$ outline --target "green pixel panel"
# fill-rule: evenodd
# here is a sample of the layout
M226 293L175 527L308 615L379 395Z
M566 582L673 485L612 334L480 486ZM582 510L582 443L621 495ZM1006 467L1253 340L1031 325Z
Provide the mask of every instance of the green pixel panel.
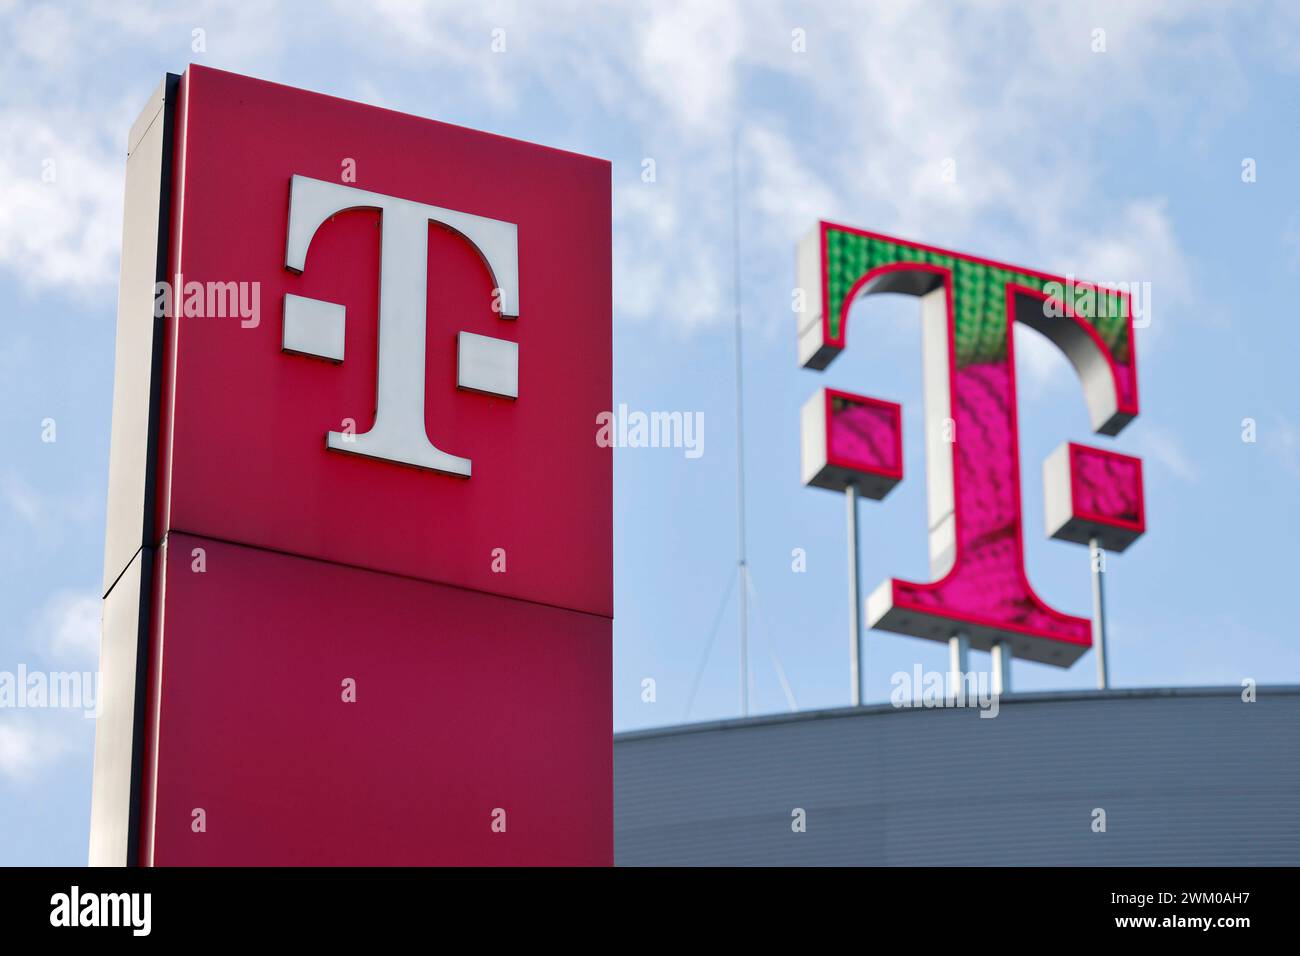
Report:
M841 309L850 290L866 274L877 267L903 263L921 263L953 271L953 311L955 319L955 345L958 367L1007 359L1006 284L1013 283L1041 292L1052 281L1065 285L1064 277L1053 280L910 244L872 237L829 226L825 235L828 290L829 329L832 340L841 338ZM1129 355L1126 314L1119 296L1100 293L1088 285L1074 285L1071 306L1077 314L1088 319L1119 362L1127 362ZM1053 289L1054 295L1065 291Z

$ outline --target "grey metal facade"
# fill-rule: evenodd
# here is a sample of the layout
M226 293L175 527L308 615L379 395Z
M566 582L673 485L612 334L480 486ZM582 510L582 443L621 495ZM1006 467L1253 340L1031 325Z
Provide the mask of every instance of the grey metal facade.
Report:
M617 865L1300 865L1300 686L1259 687L1255 703L1243 703L1241 688L1190 688L1009 695L993 720L972 709L896 709L890 705L839 709L624 733L615 737L615 855ZM796 807L806 812L806 833L791 829ZM1094 832L1094 809L1105 810L1106 832Z

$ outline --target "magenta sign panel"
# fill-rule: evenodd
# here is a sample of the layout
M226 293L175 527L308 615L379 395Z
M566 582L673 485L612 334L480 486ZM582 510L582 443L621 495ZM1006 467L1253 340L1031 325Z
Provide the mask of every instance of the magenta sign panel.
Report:
M594 441L594 421L611 403L610 163L199 66L164 81L131 135L105 577L103 666L107 700L98 726L90 859L112 865L608 865L613 862L612 645L612 455ZM203 291L243 285L259 291L261 312L247 318L205 308ZM169 308L158 290L182 290Z

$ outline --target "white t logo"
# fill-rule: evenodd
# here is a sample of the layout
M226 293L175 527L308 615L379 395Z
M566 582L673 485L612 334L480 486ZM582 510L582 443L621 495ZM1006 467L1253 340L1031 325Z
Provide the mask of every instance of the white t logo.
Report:
M330 449L392 461L466 477L471 475L471 461L436 448L425 432L425 390L428 223L444 225L470 242L483 258L493 278L495 305L503 319L519 317L517 225L297 175L292 177L285 268L302 274L311 239L327 218L350 209L375 209L381 211L381 260L376 411L371 430L354 436L332 431L326 437ZM283 350L343 362L344 307L335 303L285 294ZM518 344L461 331L458 346L458 386L514 399L518 394Z

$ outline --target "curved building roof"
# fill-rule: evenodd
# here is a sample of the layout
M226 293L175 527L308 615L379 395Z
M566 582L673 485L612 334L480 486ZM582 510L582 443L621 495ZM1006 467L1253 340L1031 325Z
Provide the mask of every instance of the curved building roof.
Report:
M686 725L615 735L615 852L618 865L1291 865L1300 864L1300 686L1258 687L1255 703L1244 703L1242 688L1180 688L1007 695L992 720L969 708L896 708L888 704ZM794 832L800 809L807 829Z

